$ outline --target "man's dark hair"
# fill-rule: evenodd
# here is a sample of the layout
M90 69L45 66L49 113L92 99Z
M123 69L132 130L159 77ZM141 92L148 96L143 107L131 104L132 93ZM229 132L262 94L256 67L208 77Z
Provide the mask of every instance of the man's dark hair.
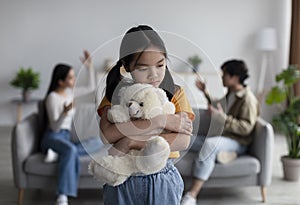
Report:
M248 69L244 61L240 60L228 60L230 61L226 61L221 67L221 70L224 72L228 73L231 76L238 76L239 78L239 82L243 85L245 85L244 82L249 76L248 71Z

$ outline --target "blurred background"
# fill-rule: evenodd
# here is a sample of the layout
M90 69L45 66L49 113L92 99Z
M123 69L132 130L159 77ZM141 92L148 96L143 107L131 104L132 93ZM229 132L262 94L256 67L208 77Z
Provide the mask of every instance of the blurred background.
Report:
M218 73L221 64L228 59L236 58L243 59L249 67L250 77L248 83L253 91L257 90L262 66L262 51L257 44L257 36L262 29L271 27L276 32L276 46L269 57L264 80L264 88L268 89L272 85L275 74L288 65L291 16L291 0L231 0L221 1L217 0L155 1L142 1L134 0L125 2L120 0L108 1L88 0L90 1L69 0L44 2L35 0L19 1L1 0L0 5L0 56L1 60L0 73L0 125L11 125L16 122L17 108L11 100L20 97L21 91L13 87L9 83L21 66L27 67L31 66L36 71L40 72L41 83L39 89L32 92L32 98L44 98L54 66L59 62L69 63L79 73L82 65L79 59L84 48L92 53L96 72L101 74L106 60L115 61L118 57L120 38L130 27L142 24L148 24L158 31L163 32L162 36L170 53L181 58L182 61L170 59L173 71L179 73L191 72L182 62L197 51L203 61L200 66L199 74L208 75L212 72ZM272 107L266 107L262 101L263 117L267 120L271 119ZM30 113L35 109L35 105L23 106L23 115ZM192 45L200 50L189 50L185 45ZM171 36L164 40L164 32L176 38L172 40ZM195 83L192 79L183 79ZM179 38L183 43L175 40Z

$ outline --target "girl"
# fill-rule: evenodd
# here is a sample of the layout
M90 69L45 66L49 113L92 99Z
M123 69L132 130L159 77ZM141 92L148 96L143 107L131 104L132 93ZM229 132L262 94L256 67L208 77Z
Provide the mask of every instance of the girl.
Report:
M98 108L98 112L101 117L100 123L100 127L102 134L102 140L106 143L114 144L109 154L115 154L126 153L132 149L139 149L143 148L145 141L138 140L139 136L152 136L157 134L165 138L169 144L172 152L165 168L157 173L149 175L138 174L130 177L121 185L114 187L106 184L103 189L104 199L104 204L109 205L126 205L147 204L151 205L160 204L179 204L183 189L183 181L178 171L174 166L171 159L179 158L179 151L186 149L188 147L192 130L192 122L194 115L183 89L175 85L166 65L167 56L166 49L162 40L156 32L149 26L142 25L132 28L126 33L122 40L120 48L120 57L118 61L108 74L106 81L106 91L105 96ZM170 101L174 103L176 108L176 114L158 116L150 120L137 120L125 123L113 124L107 120L107 113L112 103L117 101L114 97L118 87L123 78L120 72L120 67L124 67L126 71L130 73L134 82L151 84L155 87L159 87L165 90ZM171 131L166 133L152 133L157 130L161 128Z
M68 200L67 196L71 196L75 197L77 194L77 187L79 171L79 155L83 155L90 152L93 152L100 148L100 141L98 137L92 138L80 143L75 144L70 141L70 133L73 114L72 108L73 106L73 96L69 89L74 88L75 82L75 76L73 68L71 66L63 64L58 64L54 69L51 81L45 100L47 120L47 130L41 142L41 150L44 152L48 151L46 159L47 162L51 162L56 160L55 154L57 153L59 157L58 168L58 182L56 191L58 195L56 205L68 205ZM95 83L92 65L89 53L85 51L83 61L87 67L89 72L89 85L86 87L78 87L74 92L76 96L85 94L94 90L95 88ZM88 149L86 152L85 148Z

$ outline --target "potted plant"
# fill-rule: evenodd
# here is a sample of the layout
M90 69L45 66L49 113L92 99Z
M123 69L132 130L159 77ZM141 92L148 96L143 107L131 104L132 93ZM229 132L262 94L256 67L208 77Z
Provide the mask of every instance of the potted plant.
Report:
M29 94L30 90L38 89L40 81L40 75L38 72L34 72L32 68L30 67L29 67L26 69L22 67L21 67L14 78L13 79L10 83L12 86L23 89L22 90L22 101L24 102L28 101L29 97Z
M188 58L188 62L192 65L193 69L193 72L197 72L199 68L200 63L201 65L202 59L197 55L193 55L195 56L192 56Z
M285 69L280 73L276 76L276 81L277 85L272 88L268 93L266 97L266 103L269 105L276 104L280 105L280 112L273 117L273 122L275 126L279 131L285 135L288 148L288 155L280 157L283 164L284 178L287 180L296 181L299 179L300 167L300 127L298 124L298 117L300 114L300 98L296 96L293 89L293 85L300 79L300 71L297 65L291 65L286 69Z

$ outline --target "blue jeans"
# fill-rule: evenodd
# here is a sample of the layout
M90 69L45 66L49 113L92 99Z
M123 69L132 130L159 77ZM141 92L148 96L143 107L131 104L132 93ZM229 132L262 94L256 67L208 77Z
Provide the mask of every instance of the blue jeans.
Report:
M193 175L195 178L200 179L205 181L208 179L212 172L214 168L217 156L217 154L221 151L230 151L235 152L239 155L245 153L247 150L247 146L241 144L235 140L232 139L227 137L220 136L212 137L208 137L204 140L205 139L201 136L197 136L195 139L194 143L191 147L190 150L199 152L196 159L194 159L194 162Z
M104 201L104 205L179 205L181 198L183 190L183 181L176 167L174 167L172 160L168 160L166 167L157 173L149 175L137 175L129 177L124 183L115 187L105 184L103 189Z
M50 148L57 152L59 156L58 167L58 175L57 194L64 194L70 196L77 196L77 189L80 167L79 160L79 156L96 151L100 148L100 142L101 142L99 137L94 137L76 144L70 141L71 136L69 130L61 130L58 132L54 132L48 129L45 134L41 142L41 149L44 153Z

